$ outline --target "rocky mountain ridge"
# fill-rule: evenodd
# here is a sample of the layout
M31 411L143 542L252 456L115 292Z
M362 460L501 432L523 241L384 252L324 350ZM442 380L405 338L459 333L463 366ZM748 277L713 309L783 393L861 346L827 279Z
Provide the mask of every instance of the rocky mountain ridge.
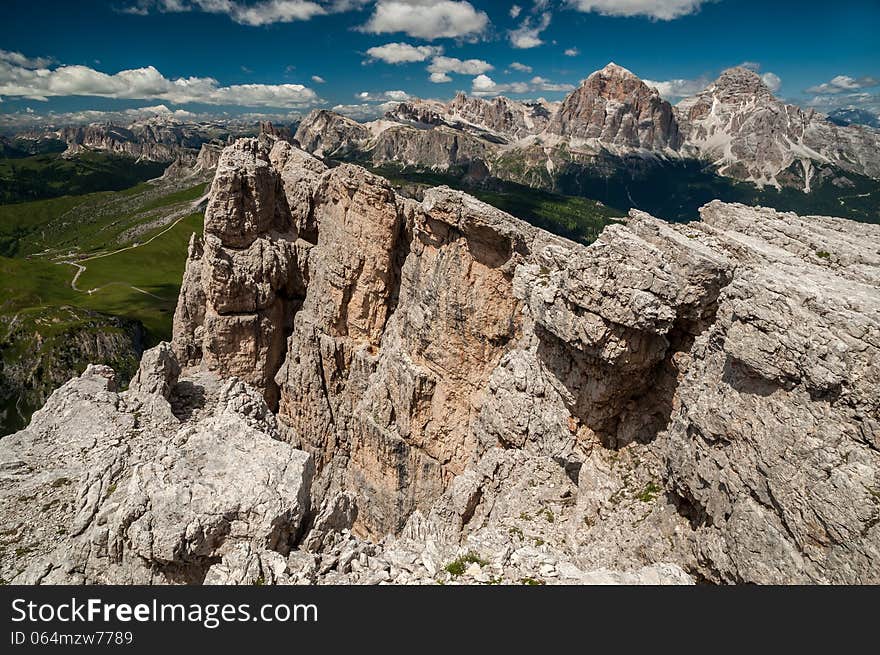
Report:
M824 173L821 166L829 164L844 172L852 172L875 178L880 177L880 160L876 157L880 134L867 128L855 126L841 128L813 110L804 110L776 99L757 74L747 69L737 68L724 72L719 79L698 95L681 101L677 106L678 114L688 136L688 143L701 156L713 162L720 174L750 181L760 186L798 186L808 193L813 182Z
M548 132L570 138L573 146L582 142L595 146L623 150L642 149L660 153L679 150L685 138L679 131L678 122L671 105L661 98L658 91L649 87L628 70L611 63L604 68L591 74L577 89L567 96L550 122Z
M55 393L27 429L0 441L0 516L11 526L2 576L21 582L404 582L539 583L566 582L876 583L880 560L880 378L880 261L877 226L715 202L703 208L701 222L674 226L637 211L586 247L549 234L444 186L429 190L420 203L397 195L387 181L349 163L331 168L290 144L249 139L225 148L216 169L202 237L194 237L175 318L174 341L146 353L128 393L115 393L112 370L93 368Z
M828 120L840 126L859 125L864 125L876 129L880 129L880 115L867 110L851 107L834 110L828 116Z
M206 122L189 122L166 116L157 115L124 125L101 123L67 126L46 131L32 130L17 136L17 143L37 143L58 141L67 144L62 156L70 158L89 152L100 152L169 164L164 177L173 178L196 175L215 168L221 149L239 137L266 134L274 138L289 139L293 136L289 125L274 125L269 121L252 122L237 120Z
M753 71L743 68L728 69L704 91L673 106L631 72L613 63L592 74L560 103L524 103L500 97L489 100L458 95L450 102L412 100L402 103L380 120L362 125L326 110L311 113L301 124L295 139L309 152L335 157L355 155L376 164L393 163L443 169L479 162L500 178L532 183L549 173L548 186L574 164L602 169L613 158L655 158L659 160L692 160L707 163L721 175L762 187L795 187L808 193L822 182L833 179L837 185L847 185L846 172L876 179L880 178L880 133L861 126L842 127L827 120L825 116L780 102ZM422 144L416 157L410 145L414 140ZM542 169L537 177L527 171Z

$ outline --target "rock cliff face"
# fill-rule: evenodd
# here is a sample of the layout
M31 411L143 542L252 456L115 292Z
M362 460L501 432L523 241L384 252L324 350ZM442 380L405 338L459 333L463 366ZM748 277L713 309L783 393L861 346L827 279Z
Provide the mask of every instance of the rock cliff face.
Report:
M261 133L269 134L275 138L290 138L290 128L285 126L274 126L270 123L262 123L256 126L241 122L232 121L228 124L216 123L187 123L161 116L136 121L126 126L109 124L96 124L68 127L44 136L55 136L67 144L67 150L62 154L66 157L74 157L86 151L97 151L169 164L163 177L174 179L188 177L211 171L215 168L222 148L233 140L233 136Z
M742 68L727 70L704 91L679 103L676 108L688 136L688 144L701 156L715 163L721 174L754 182L759 185L798 186L808 192L819 179L822 166L831 164L844 171L859 173L874 178L880 176L880 160L877 156L880 137L876 131L856 126L841 128L814 111L783 103L774 96L755 72Z
M176 142L165 142L151 138L143 141L138 134L127 128L109 125L90 125L86 126L66 128L61 131L61 138L69 144L64 156L74 156L85 150L97 150L160 162L172 162L179 156L182 147ZM157 135L149 134L150 138Z
M273 377L281 364L294 310L301 299L303 280L299 262L305 251L297 242L297 232L283 192L281 176L258 141L253 139L240 141L236 147L226 149L220 158L206 209L204 239L194 238L189 247L189 257L174 323L176 354L183 365L204 363L207 368L223 376L242 374L242 378L265 392L266 399L273 407L277 402L277 393Z
M684 141L672 106L660 97L659 92L651 88L629 71L612 63L591 75L573 92L564 101L550 123L549 132L573 138L596 142L610 148L621 147L625 149L640 148L660 152L667 150L678 150Z
M355 121L326 110L313 110L300 124L295 134L295 140L305 150L318 156L336 156L359 149L369 137L369 130Z
M268 154L244 150L278 172L278 184L299 194L295 203L273 186L231 182L220 166L206 228L208 240L221 220L224 233L243 222L266 234L280 229L267 218L300 210L289 222L300 231L304 215L314 222L286 260L300 294L292 323L272 324L288 337L286 347L257 348L253 340L277 344L276 333L203 328L214 348L235 356L221 365L209 355L204 366L221 374L242 376L278 403L278 417L288 438L314 454L321 491L358 490L361 508L355 528L365 535L399 531L413 511L427 512L453 479L495 446L521 449L581 464L592 447L619 449L633 443L665 443L668 490L689 513L713 512L701 533L723 554L733 547L717 545L738 529L732 506L780 530L773 542L794 558L786 575L801 576L808 538L847 551L878 508L871 495L877 462L871 444L878 404L871 399L873 356L846 341L876 329L878 256L857 244L877 229L828 219L809 219L719 204L706 206L702 224L678 229L636 213L626 226L608 228L596 244L585 248L546 234L462 194L444 188L428 191L420 204L396 196L385 181L348 164L329 170L284 143ZM821 462L859 451L868 469L852 469L847 487L866 514L851 519L848 536L831 537L817 528L837 518L805 519L793 538L782 525L804 510L759 503L772 474L756 470L779 457L783 433L796 445L815 426L832 423L844 433L825 445L828 454L798 462L820 476ZM704 487L713 463L732 456L718 445L702 452L703 436L720 429L755 478L734 491L729 468L716 463L717 489ZM248 275L247 299L266 297L281 303L291 292L252 272L267 269L262 265L233 266L233 274ZM760 579L745 563L713 563L707 577ZM798 297L812 297L823 289L816 311L802 310ZM236 163L244 145L225 152L239 174L250 169ZM804 495L833 495L804 481ZM846 290L856 288L866 304L855 306ZM204 253L190 267L212 267ZM184 301L179 314L201 314ZM176 341L199 331L187 325ZM207 302L206 316L215 311L217 300ZM778 424L786 406L789 427ZM818 562L814 574L818 580L826 566ZM264 218L249 214L251 201ZM716 404L731 415L718 419Z
M465 167L489 160L492 156L492 148L482 139L463 131L442 127L431 130L425 130L408 127L392 127L381 132L370 149L372 163L379 164L391 162L408 166L446 170L458 166Z
M153 118L134 122L127 126L103 124L64 128L60 133L60 138L68 143L67 156L75 155L83 149L104 151L152 161L172 162L182 154L189 153L195 154L202 143L209 141L210 137L197 127L160 118Z
M243 548L286 555L299 532L308 508L312 465L309 456L276 439L275 421L258 394L237 380L220 383L206 376L178 384L176 363L166 343L145 355L140 372L127 393L117 393L112 369L95 365L54 393L45 407L36 413L29 429L0 441L4 492L14 486L20 496L2 495L2 510L15 544L16 557L4 557L2 576L23 583L137 584L201 582L212 565L223 562ZM171 405L162 392L175 399ZM60 431L64 439L51 438Z
M284 141L267 150L258 140L240 140L220 157L202 238L194 238L175 319L174 343L146 354L129 393L112 393L109 371L92 369L53 395L28 429L0 442L0 512L25 547L19 581L105 580L237 582L554 582L688 582L691 577L714 582L880 582L880 378L880 262L877 226L710 202L698 223L672 226L638 211L587 247L558 238L449 188L430 189L420 203L396 195L388 182L348 163L331 169ZM70 431L102 446L84 450L61 472ZM59 509L33 522L18 499L29 494ZM76 526L55 552L50 517ZM193 502L175 508L170 489L193 489ZM189 465L208 457L211 467Z
M469 97L460 91L448 105L448 110L452 117L479 126L484 126L495 132L509 137L514 140L530 135L541 133L547 127L551 114L556 108L550 103L543 101L526 103L514 101L502 96L490 99L485 99Z
M195 167L195 172L202 172L213 171L217 167L223 147L217 144L202 144L197 155Z
M397 122L416 124L420 126L439 126L443 125L497 142L515 141L526 136L538 134L546 128L552 113L556 108L554 104L545 101L529 102L520 102L501 96L490 99L470 97L460 91L449 103L442 103L437 101L413 100L401 103L386 114L386 119Z

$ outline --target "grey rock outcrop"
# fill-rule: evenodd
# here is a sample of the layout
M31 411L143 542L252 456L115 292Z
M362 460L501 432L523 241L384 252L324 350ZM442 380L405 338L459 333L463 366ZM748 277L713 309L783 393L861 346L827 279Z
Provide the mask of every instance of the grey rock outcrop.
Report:
M298 228L303 228L308 217L299 213L294 217L284 194L285 183L296 201L295 192L308 192L303 177L314 176L324 166L312 158L315 169L292 167L303 171L294 181L270 163L270 153L255 139L244 139L224 151L219 161L205 217L205 237L192 241L175 319L175 354L185 366L199 365L222 376L237 375L264 391L268 402L273 406L278 402L273 378L282 361L285 347L284 341L303 290L303 266L308 244L297 241ZM287 142L278 142L274 150L276 159L291 148ZM300 211L302 204L294 202L295 211Z
M213 171L217 167L223 148L221 145L212 143L208 144L201 144L196 160L195 173Z
M338 156L358 149L369 137L368 129L355 121L330 111L324 110L314 110L300 123L294 137L296 142L305 150L318 156Z
M445 170L455 166L466 166L475 162L482 162L491 157L494 146L482 138L484 132L478 129L476 135L455 125L448 125L442 117L432 115L432 108L404 102L394 114L396 122L387 121L371 126L362 125L346 117L324 110L313 111L300 124L294 140L305 150L319 157L340 158L353 158L368 160L377 165L391 163ZM434 130L410 125L424 121L433 121Z
M445 170L458 166L465 167L477 162L484 162L492 157L492 146L482 139L463 131L442 126L429 130L401 126L384 129L368 147L371 159L375 164L392 163L406 166L425 167L434 169Z
M452 117L470 124L485 127L492 131L515 140L530 135L539 134L547 127L554 107L545 101L523 103L501 96L489 99L469 97L460 92L449 102L447 110Z
M130 384L131 390L147 394L158 394L167 399L180 374L180 366L169 344L164 342L145 352L142 357L139 368Z
M309 509L312 457L278 440L275 421L258 392L237 380L220 381L209 375L177 381L170 351L162 345L146 354L138 376L140 387L117 393L112 368L94 366L56 391L25 430L0 441L0 511L8 528L4 540L14 539L14 555L2 557L2 577L18 583L200 583L209 567L244 547L286 555L295 543ZM167 386L173 406L161 393Z
M460 91L449 103L416 99L400 103L397 107L386 113L386 118L393 121L424 126L448 126L460 131L488 138L497 143L501 139L505 141L514 141L529 135L539 134L546 128L556 107L551 103L542 100L534 102L520 102L501 96L489 99L470 97Z
M23 556L19 581L99 580L312 583L692 583L877 583L880 569L880 366L880 263L878 226L716 202L704 206L701 222L674 226L637 211L586 247L546 233L463 193L442 187L428 190L420 203L397 195L387 181L349 163L330 168L289 144L241 140L223 152L214 182L203 241L193 241L175 321L173 349L182 363L181 381L172 385L167 347L150 352L131 392L114 393L109 369L93 369L55 394L28 429L0 442L0 511L36 550ZM72 532L55 548L55 510L33 521L32 509L57 497ZM192 501L176 509L172 489L192 490ZM61 476L77 483L51 487Z
M282 435L315 456L317 498L357 489L359 513L352 530L362 536L402 531L410 516L438 511L438 503L492 447L501 446L556 460L566 471L584 470L597 487L577 487L580 508L593 519L608 513L607 499L622 492L619 474L608 474L602 454L632 448L657 462L653 478L636 478L648 497L663 495L674 516L660 512L655 521L688 536L664 554L711 581L867 581L876 555L874 480L877 469L874 429L878 408L873 398L878 258L865 244L875 238L876 227L717 203L705 207L702 223L676 227L635 211L625 225L611 226L588 248L549 235L461 193L442 188L428 191L421 203L397 197L385 181L349 164L321 172L317 162L287 155L287 174L314 180L298 197L318 233L309 249L303 301L286 333L286 353L275 377ZM818 480L826 463L854 457L852 467L834 468L844 478L780 500L767 492L777 475L767 468L775 457L788 458L819 415L826 426L825 456L796 457L801 475ZM598 568L655 564L596 548L580 562ZM751 554L759 546L792 558L772 564ZM790 450L781 455L779 417L789 417ZM832 513L841 492L856 510L845 518ZM223 374L247 375L254 365L231 364ZM734 456L744 468L738 484L729 479ZM461 501L466 509L486 495L474 492ZM731 414L717 423L719 402ZM721 429L706 453L703 442ZM771 534L756 524L781 526ZM756 534L769 541L747 546ZM220 349L237 353L235 342Z
M183 123L163 116L157 116L136 121L126 126L109 124L96 124L63 128L59 134L61 139L69 144L65 156L72 156L83 150L98 150L140 159L170 163L181 157L194 161L201 145L212 140L215 130L213 126Z
M676 112L684 126L688 145L698 156L714 163L721 174L754 182L758 185L797 186L808 192L818 183L821 166L832 165L842 170L875 178L880 177L880 159L876 156L880 145L880 132L858 126L841 127L829 122L825 116L778 100L755 72L744 68L733 68L725 72L709 87L695 96L681 101L676 107Z

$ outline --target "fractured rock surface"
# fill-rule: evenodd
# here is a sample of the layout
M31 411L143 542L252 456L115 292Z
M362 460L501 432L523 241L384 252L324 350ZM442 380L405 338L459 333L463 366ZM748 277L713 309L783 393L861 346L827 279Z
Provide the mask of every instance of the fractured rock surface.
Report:
M193 239L175 320L174 343L148 352L130 391L115 393L110 370L94 368L56 393L27 430L0 441L0 512L31 551L4 561L3 575L30 582L91 581L337 583L685 583L697 580L727 583L878 583L880 555L880 237L877 226L714 202L703 207L701 222L674 226L637 211L586 247L558 238L449 188L430 189L421 203L397 196L387 181L351 164L330 168L287 143L240 140L221 155L202 238ZM28 495L57 508L30 522ZM76 526L55 549L60 523Z
M134 389L118 394L112 369L94 366L56 391L27 429L0 441L0 507L8 528L4 539L14 535L14 553L3 557L3 578L19 583L93 583L124 584L200 582L211 565L220 562L240 545L286 554L294 543L309 508L313 464L310 456L277 439L276 422L259 393L236 379L221 381L210 375L186 379L166 378L175 407L156 389L151 394ZM147 374L145 365L163 360L170 352L163 344L145 355L139 377L163 378L167 369L158 366Z

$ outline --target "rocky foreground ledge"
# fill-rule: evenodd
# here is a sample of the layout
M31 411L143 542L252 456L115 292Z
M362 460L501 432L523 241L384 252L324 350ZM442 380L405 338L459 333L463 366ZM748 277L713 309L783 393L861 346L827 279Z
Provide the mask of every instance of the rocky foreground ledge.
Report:
M698 223L674 226L636 211L587 247L548 234L459 192L442 187L428 191L421 203L397 195L387 181L350 164L332 168L283 141L267 146L245 138L222 152L201 237L192 241L171 342L147 352L129 390L119 393L111 369L93 367L55 392L27 429L0 441L0 576L17 583L436 583L692 583L879 583L880 565L880 228L828 217L800 217L759 208L710 202Z

